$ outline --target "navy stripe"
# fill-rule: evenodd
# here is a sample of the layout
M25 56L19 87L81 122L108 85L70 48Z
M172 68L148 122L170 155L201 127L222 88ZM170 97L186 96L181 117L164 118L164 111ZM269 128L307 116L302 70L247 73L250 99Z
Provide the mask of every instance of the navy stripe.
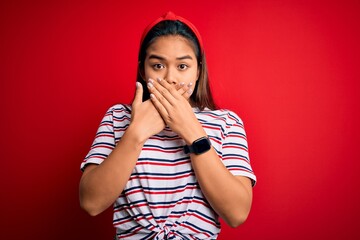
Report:
M113 115L113 117L112 115L113 119L120 120L125 120L123 119L131 120L131 118L125 115L124 115L120 117Z
M139 157L138 162L148 161L153 162L168 163L172 163L181 162L185 160L189 160L191 158L187 157L183 157L181 158L177 158L169 160L160 158L156 159L158 158L140 158Z
M132 173L131 176L171 176L184 175L189 173L193 173L193 170L188 170L186 171L177 172L171 173L156 173L146 172L136 173Z
M162 191L166 190L169 191L179 189L184 189L189 186L198 186L198 183L196 182L192 183L188 183L184 185L173 187L149 187L139 186L128 188L125 190L123 191L126 193L130 191L132 191L136 189L142 189L150 191Z
M214 236L214 233L205 229L199 227L187 221L182 222L184 223L178 223L180 222L176 221L177 224L182 225L188 225L196 229L201 233L205 232L212 236L213 234Z
M222 158L229 158L233 157L247 159L245 160L249 161L248 157L244 156L245 155L235 154L224 154L223 153Z
M182 139L177 135L171 136L159 134L155 134L157 135L153 135L153 136L149 138L151 139L155 138L155 137L163 139Z
M146 217L148 216L152 216L152 214L150 213L146 214L139 214L131 216L130 215L125 217L120 218L113 220L113 223L115 223L125 220L134 218L135 219L142 216Z
M106 142L97 142L99 143L94 143L92 146L92 148L99 146L106 146L115 147L115 144Z
M104 120L100 122L102 123L100 125L106 124L113 125L113 121L108 120Z
M224 143L223 146L237 146L242 147L246 149L248 149L248 147L246 145L232 142L230 143Z
M252 172L252 169L248 168L244 166L233 165L229 165L225 167L230 168L240 168L245 169L250 172Z
M246 135L244 133L231 131L227 133L226 136L231 134L236 135L240 135L246 138Z
M155 145L149 144L147 144L145 143L143 148L149 147L155 149L169 150L173 150L182 149L183 147L184 146L170 147L163 147Z
M160 205L169 205L184 201L185 200L191 200L195 199L203 201L205 203L204 199L195 196L193 197L184 197L177 200L172 201L156 202L152 202L146 200L146 199L130 202L132 203L126 203L120 204L115 207L115 209L118 209L122 207L129 207L137 204L146 202L150 204L148 205L155 205L153 206Z
M217 225L218 225L220 224L216 221L215 220L215 219L200 212L196 210L189 209L188 211L191 212L196 213L196 214L201 216L207 219Z
M98 130L97 135L103 134L107 134L114 135L114 132L110 131L99 131Z
M114 130L118 131L123 130L124 130L124 131L128 128L129 124L125 124L124 126L117 126L115 125L113 126Z
M95 157L107 158L108 155L107 154L97 153L92 153L94 154L90 154L85 158L86 160L90 158Z

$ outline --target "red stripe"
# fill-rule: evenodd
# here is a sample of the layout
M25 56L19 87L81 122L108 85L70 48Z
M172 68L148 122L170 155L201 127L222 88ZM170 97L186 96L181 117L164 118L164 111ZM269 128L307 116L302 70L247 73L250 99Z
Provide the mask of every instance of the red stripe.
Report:
M100 127L107 126L113 127L113 124L109 123L103 123L103 121L100 125Z
M133 204L130 206L126 206L119 208L121 209L114 210L114 213L128 210L134 208L138 208L143 207L145 206L150 208L151 209L168 209L172 208L177 205L181 204L185 204L192 203L192 202L200 204L206 207L209 207L209 205L202 201L196 200L183 200L172 204L166 205L148 205L148 203L134 204Z
M132 120L129 118L125 117L121 119L119 119L113 118L113 121L116 122L122 122L126 120L127 121Z
M113 147L106 145L98 145L96 146L92 146L91 149L102 148L106 148L111 150L115 147Z
M136 193L143 192L146 194L152 195L165 194L169 194L183 192L187 190L197 189L197 186L188 186L182 189L175 190L169 191L163 191L159 192L155 190L146 190L140 189L128 192L124 195L128 196Z
M239 119L234 117L229 114L228 115L229 119L230 119L236 122L235 124L239 124L237 123L241 120Z
M183 216L192 216L197 218L204 222L208 223L216 227L218 226L214 223L214 222L207 219L193 212L188 212L184 215L182 214L183 215L177 214L171 214L167 217L169 218L173 218L178 219Z
M223 161L238 160L243 161L247 163L249 163L249 161L247 159L239 157L229 156L231 157L223 157L222 159Z
M234 145L226 145L228 146L223 146L223 149L228 148L234 148L243 150L247 152L248 152L248 149L244 148L245 147L241 147Z
M232 137L244 139L246 140L246 137L242 135L238 134L228 134L227 137Z
M243 129L244 129L244 126L238 123L236 123L234 124L232 125L240 128Z
M228 168L229 171L238 171L245 172L253 174L253 172L246 169L240 168Z
M226 119L223 119L227 117L223 116L216 116L209 114L203 113L205 114L201 114L207 116L220 121L224 122L226 125ZM205 124L207 123L202 123ZM207 119L206 121L208 121Z
M143 148L142 150L154 151L157 152L172 153L176 153L184 150L181 148L174 150L166 150L155 148Z
M213 138L209 137L210 140L215 142L219 144L222 144L220 140L218 140L215 138Z
M154 140L165 141L177 141L182 139L180 137L172 138L168 138L170 139L166 138L161 138L156 136L152 136L150 139Z
M205 232L200 232L200 231L195 229L190 226L184 224L180 224L182 227L187 228L196 233L200 233L206 235L208 237L212 236L211 235Z
M129 237L134 235L142 229L143 229L143 226L138 227L136 230L132 230L134 231L128 234L123 235L125 234L122 234L120 235L122 239L123 238Z
M153 216L144 217L146 216L142 216L138 217L126 219L125 220L114 223L113 225L116 226L129 222L133 221L137 220L135 221L140 221L144 219L148 220L149 221L155 218L151 217Z
M194 173L190 173L185 175L180 176L168 177L170 176L158 177L141 176L134 176L130 177L129 181L130 180L137 179L141 179L158 180L169 180L183 178L190 177L188 176L194 175Z
M216 130L220 130L221 128L220 127L216 127L210 126L204 124L203 127L204 128Z
M114 138L114 135L112 134L100 133L102 134L98 134L96 137L96 138L101 137L109 137Z
M213 222L199 215L191 213L192 214L188 213L187 215L193 216L203 221L204 222L206 222L216 227L218 226Z
M90 157L84 160L84 162L86 162L90 160L88 159L98 159L103 160L106 158L104 157L97 157L94 156Z
M116 108L112 109L113 112L120 113L125 111L125 109L121 108L123 109L114 109ZM111 114L110 112L109 114Z
M188 160L184 161L175 163L160 163L149 161L145 161L137 162L136 166L137 165L148 165L165 166L175 166L180 165L187 164L191 162L190 160Z

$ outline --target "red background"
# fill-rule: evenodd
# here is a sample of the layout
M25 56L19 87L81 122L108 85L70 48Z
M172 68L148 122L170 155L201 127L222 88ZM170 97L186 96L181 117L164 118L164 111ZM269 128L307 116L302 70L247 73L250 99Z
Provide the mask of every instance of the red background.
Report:
M0 172L1 192L0 213L1 223L0 239L111 239L113 234L111 210L93 218L80 209L78 201L78 185L81 174L79 167L91 144L101 118L109 106L115 103L130 103L134 93L139 38L146 25L169 9L192 21L198 28L204 39L213 90L220 107L232 109L245 121L253 167L258 177L258 183L254 190L254 203L248 222L236 229L231 229L225 225L219 239L359 239L360 196L358 174L360 167L359 141L360 79L360 1L354 1L177 1L97 1L0 1L0 45L1 163Z

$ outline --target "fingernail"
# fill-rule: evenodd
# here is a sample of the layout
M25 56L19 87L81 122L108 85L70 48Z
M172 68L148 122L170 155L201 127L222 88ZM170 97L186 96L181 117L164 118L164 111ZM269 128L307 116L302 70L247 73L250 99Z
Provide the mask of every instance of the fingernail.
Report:
M141 86L141 83L140 82L136 82L136 86L137 88Z
M185 85L184 81L183 83L182 81L179 85L182 87Z
M150 98L154 99L155 97L155 95L154 94L150 94Z
M149 77L148 82L153 83L154 81L154 80L150 78Z
M157 78L157 81L160 82L163 80L161 78Z
M187 91L190 96L193 92L193 91L194 90L190 89Z
M150 82L147 84L148 88L152 88L153 86L154 85Z
M188 87L191 87L193 84L191 81L188 85Z

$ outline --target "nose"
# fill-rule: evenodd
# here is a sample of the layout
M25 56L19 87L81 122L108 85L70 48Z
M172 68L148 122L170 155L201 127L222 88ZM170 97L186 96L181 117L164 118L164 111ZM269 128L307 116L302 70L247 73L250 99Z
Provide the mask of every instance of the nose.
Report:
M178 83L176 75L176 70L168 68L168 69L165 75L164 79L170 84L174 84L174 85Z

